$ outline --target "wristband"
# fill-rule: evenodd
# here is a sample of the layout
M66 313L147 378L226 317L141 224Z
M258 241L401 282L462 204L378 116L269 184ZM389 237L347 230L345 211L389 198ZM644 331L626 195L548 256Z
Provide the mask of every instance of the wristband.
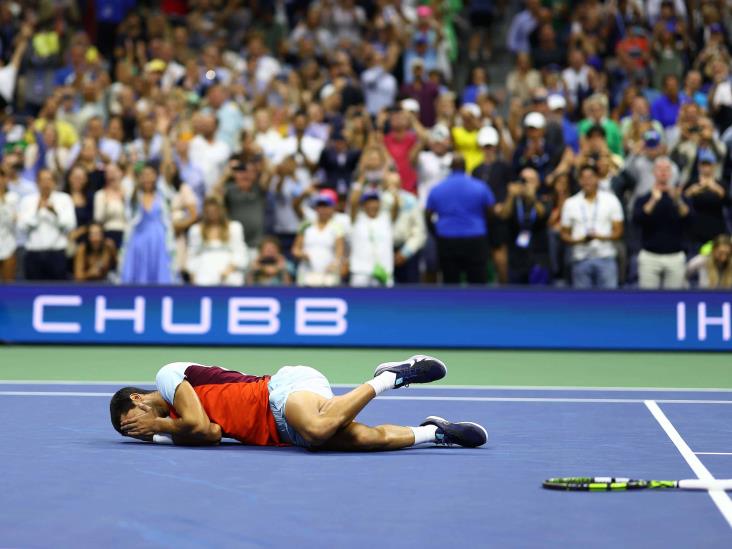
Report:
M173 439L171 435L167 434L157 434L153 435L153 443L160 444L168 445L172 445L173 443Z

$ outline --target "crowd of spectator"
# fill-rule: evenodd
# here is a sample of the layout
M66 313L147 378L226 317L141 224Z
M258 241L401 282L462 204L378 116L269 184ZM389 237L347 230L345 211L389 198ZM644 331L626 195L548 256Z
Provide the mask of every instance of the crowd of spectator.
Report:
M727 0L527 0L520 5L492 0L283 0L267 2L256 0L7 0L0 9L0 279L103 281L133 284L380 286L409 283L570 285L579 288L637 286L643 288L732 287L731 207L732 147L731 9ZM491 81L506 66L505 79ZM505 30L506 44L496 41Z

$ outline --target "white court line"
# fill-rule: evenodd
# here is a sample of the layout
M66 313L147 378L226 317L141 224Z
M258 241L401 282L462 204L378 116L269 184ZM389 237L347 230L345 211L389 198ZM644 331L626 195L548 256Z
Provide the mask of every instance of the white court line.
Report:
M463 397L441 396L408 396L379 396L379 400L435 401L480 402L522 402L529 403L533 402L544 403L642 403L647 401L640 399L576 398L523 397ZM74 397L111 397L113 393L103 392L51 391L0 391L0 396L25 396ZM669 404L713 404L732 405L732 400L678 400L669 399L665 400L658 400L658 402Z
M620 387L614 386L610 387L588 386L530 386L486 385L459 385L439 384L437 385L428 385L411 388L419 390L483 390L506 391L561 391L630 392L716 392L721 393L732 392L732 388L682 388L644 387ZM85 380L81 381L69 380L0 380L0 385L81 385L120 386L153 385L154 381L150 380L142 381L123 380L119 381L93 381ZM354 388L359 384L330 384L334 388Z
M717 455L728 456L732 456L732 452L693 452L697 455Z
M697 477L702 480L716 480L715 478L692 451L673 425L666 416L655 401L648 400L644 403L649 410L679 451L684 459ZM725 491L721 490L709 490L708 492L711 498L731 528L732 528L732 501Z

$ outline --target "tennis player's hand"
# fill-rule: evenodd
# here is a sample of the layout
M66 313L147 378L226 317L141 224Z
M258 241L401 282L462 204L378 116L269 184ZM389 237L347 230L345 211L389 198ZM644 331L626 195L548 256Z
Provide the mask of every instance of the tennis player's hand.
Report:
M125 435L134 437L145 436L151 436L157 433L157 417L148 406L142 405L146 410L144 414L137 415L133 418L126 419L121 422L121 429Z

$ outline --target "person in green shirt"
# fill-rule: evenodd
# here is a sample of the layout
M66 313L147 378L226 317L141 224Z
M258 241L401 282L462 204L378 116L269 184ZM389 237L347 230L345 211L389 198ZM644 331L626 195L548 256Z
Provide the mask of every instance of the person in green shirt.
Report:
M606 96L602 94L594 94L587 99L584 104L584 108L585 118L579 122L578 128L581 138L584 138L590 128L596 125L600 125L604 129L608 147L612 153L622 157L624 153L623 148L623 141L620 129L617 123L608 117L608 101Z

